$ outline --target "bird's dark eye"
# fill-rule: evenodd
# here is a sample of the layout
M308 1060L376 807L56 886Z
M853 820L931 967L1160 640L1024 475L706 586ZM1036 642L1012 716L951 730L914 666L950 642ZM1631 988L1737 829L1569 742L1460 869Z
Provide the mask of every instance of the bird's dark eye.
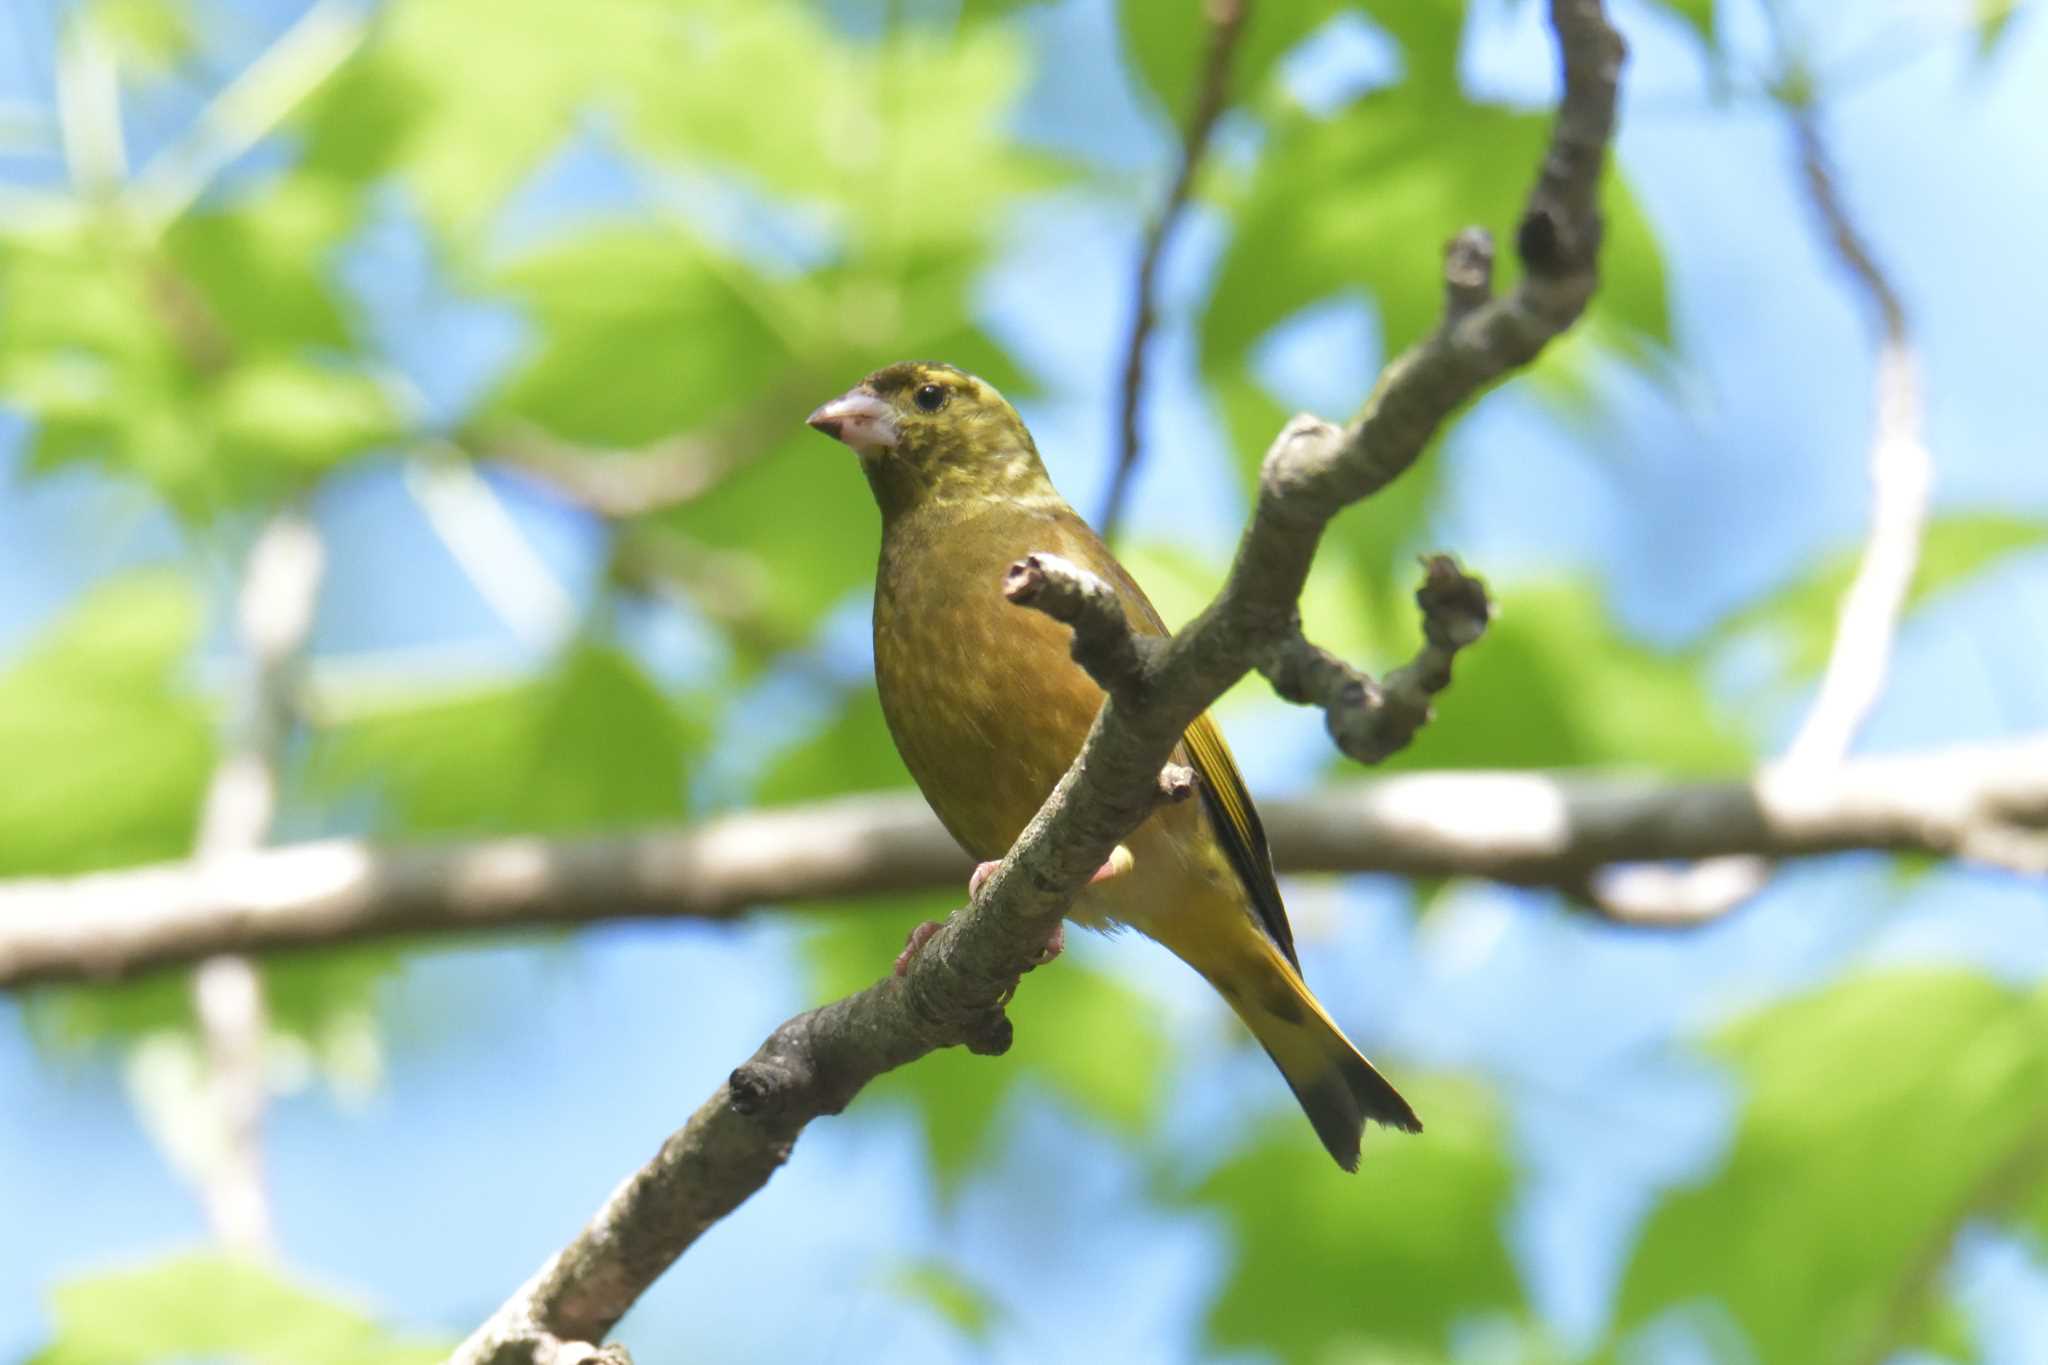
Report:
M912 398L917 407L926 413L936 413L944 406L947 398L946 390L938 384L925 384L917 389Z

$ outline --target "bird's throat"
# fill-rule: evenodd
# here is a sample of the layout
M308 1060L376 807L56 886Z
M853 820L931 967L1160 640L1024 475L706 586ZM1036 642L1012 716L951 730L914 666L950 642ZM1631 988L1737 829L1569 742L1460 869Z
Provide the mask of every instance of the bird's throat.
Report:
M862 452L861 466L887 526L915 513L938 508L952 508L967 514L978 508L1007 504L1024 508L1065 507L1064 503L1050 481L1035 451L1027 446L984 452L948 452L907 449Z

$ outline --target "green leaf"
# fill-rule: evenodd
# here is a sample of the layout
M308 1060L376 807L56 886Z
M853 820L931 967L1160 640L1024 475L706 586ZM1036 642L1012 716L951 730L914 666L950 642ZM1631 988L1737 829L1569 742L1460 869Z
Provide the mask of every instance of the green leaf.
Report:
M1284 1361L1403 1359L1402 1352L1441 1360L1454 1323L1480 1314L1524 1314L1526 1300L1501 1232L1515 1188L1502 1120L1489 1100L1471 1088L1436 1082L1414 1094L1429 1130L1421 1139L1371 1131L1358 1174L1335 1171L1305 1124L1291 1115L1195 1190L1196 1198L1225 1212L1237 1234L1236 1262L1207 1322L1212 1348L1268 1350Z
M499 4L492 0L409 0L380 13L372 39L302 106L292 123L305 142L304 167L312 174L361 184L395 174L432 223L451 238L474 238L513 190L572 134L589 108L616 105L633 86L653 80L701 35L693 17L648 0L592 0L572 6Z
M768 284L752 283L747 268L720 258L678 227L606 227L548 244L500 269L496 281L525 306L538 329L535 347L498 394L493 407L507 415L531 421L572 441L633 447L692 428L757 399L791 359L774 327L755 306Z
M1907 1349L1961 1365L1978 1365L1986 1359L1986 1353L1977 1326L1969 1311L1952 1296L1945 1294L1938 1298L1901 1344Z
M308 349L343 351L357 341L354 324L332 285L333 253L357 221L361 198L326 181L290 174L258 193L221 207L187 211L169 226L162 241L168 275L160 284L165 302L183 310L205 314L194 325L216 330L236 352L277 350L294 356Z
M1044 0L961 0L958 13L961 24L1000 22L1008 19L1021 10L1044 2Z
M2010 31L2012 21L2019 11L2021 0L1973 0L1978 57L1986 61L1995 54Z
M0 874L60 874L185 856L193 845L200 801L214 762L214 728L204 700L184 688L181 675L197 642L202 610L193 587L169 573L138 573L97 587L0 676L0 824Z
M1467 7L1464 0L1368 0L1364 7L1374 23L1396 42L1402 54L1405 78L1433 97L1454 97L1459 88L1457 66L1462 49Z
M2039 1098L2048 1085L2048 995L2026 996L1974 973L1923 971L1864 975L1760 1012L1725 1031L1714 1047L1746 1084L1747 1098L1728 1163L1703 1184L1674 1193L1652 1216L1620 1289L1618 1324L1624 1331L1676 1305L1714 1300L1742 1327L1761 1362L1812 1365L1887 1357L1917 1325L1894 1320L1902 1294L1929 1293L1924 1280L1946 1260L1959 1229L2006 1174L2013 1155L2048 1147Z
M888 1283L902 1297L931 1309L972 1342L986 1344L1000 1313L1000 1305L984 1287L975 1283L953 1266L933 1258L905 1262L888 1277Z
M0 239L0 312L8 321L0 331L0 393L37 421L28 466L36 472L73 461L93 461L138 474L161 488L190 490L219 477L207 471L205 441L192 420L190 404L197 378L150 300L156 283L148 266L98 223L84 222L38 238Z
M1517 272L1511 244L1524 197L1544 154L1550 118L1452 98L1426 97L1408 84L1371 95L1332 119L1296 116L1277 128L1244 201L1200 324L1202 368L1212 376L1238 364L1260 338L1305 307L1336 294L1364 288L1377 308L1385 355L1393 356L1432 330L1442 308L1441 245L1467 225L1487 226L1502 245L1497 273L1507 288ZM1654 239L1621 178L1609 175L1604 200L1617 237L1602 259L1607 281L1588 314L1625 357L1668 338L1668 304Z
M854 593L872 587L881 521L854 458L793 423L793 434L734 471L703 496L658 515L654 521L710 548L748 555L771 570L757 577L763 592L755 608L771 633L787 638L806 638L819 619Z
M51 1344L31 1358L27 1365L166 1365L203 1359L232 1359L244 1365L431 1365L452 1346L400 1337L354 1308L285 1280L264 1267L218 1256L193 1254L161 1261L140 1269L101 1274L61 1284L51 1295L50 1311L57 1327Z
M1118 16L1125 55L1176 127L1184 124L1194 106L1196 82L1206 63L1211 30L1204 3L1159 3L1154 0L1118 0ZM1346 6L1339 0L1297 0L1294 4L1250 4L1233 59L1230 94L1232 104L1253 102L1279 60Z
M277 359L236 366L223 380L216 395L217 457L239 464L247 472L267 464L313 473L396 438L401 426L386 389L362 374L323 365Z
M331 786L366 786L381 793L389 805L388 823L413 833L564 832L607 829L674 819L683 813L687 758L696 745L677 709L629 658L609 647L586 644L573 647L551 672L530 683L433 702L354 722L323 738L314 763L319 781Z
M1824 668L1835 633L1840 605L1857 568L1858 552L1841 552L1752 608L1733 617L1723 628L1723 636L1759 630L1778 635L1786 644L1785 670L1792 678L1812 678ZM1993 512L1944 514L1935 518L1925 529L1919 563L1904 606L1907 613L2015 554L2048 546L2048 522Z
M634 141L660 156L715 169L774 201L818 211L842 240L843 255L908 283L937 260L982 252L1017 194L1056 188L1067 176L1051 160L1022 146L1011 132L1011 111L1028 78L1027 47L1003 25L971 24L951 33L900 25L873 43L837 31L815 7L770 0L726 1L711 32L669 45L632 91ZM829 60L791 63L794 52L829 54ZM871 301L841 294L841 305L873 306Z
M84 18L112 48L117 61L126 68L158 75L189 57L195 45L196 35L189 6L182 0L93 0L85 9Z
M1497 614L1483 639L1458 657L1453 684L1435 700L1436 718L1389 767L1460 767L1507 768L1594 765L1652 766L1676 773L1720 774L1746 767L1753 753L1737 726L1715 706L1692 658L1649 651L1618 633L1595 590L1583 585L1515 587L1498 594ZM1405 606L1404 643L1395 653L1405 658L1420 642L1413 606Z
M755 797L761 804L772 805L909 784L909 777L888 730L875 689L866 686L849 694L831 720L814 734L777 756L756 787Z
M1684 23L1694 34L1704 49L1711 54L1717 50L1714 27L1715 0L1658 0L1658 7Z
M0 242L0 307L10 322L0 333L0 392L36 418L30 464L36 471L86 461L147 482L188 518L205 519L235 505L283 495L328 465L391 438L399 421L390 398L346 357L351 332L320 276L337 222L333 204L310 192L261 196L239 209L180 221L159 251L140 249L111 226L87 219L52 234Z
M1005 196L1055 179L1045 159L1018 148L1004 121L1027 73L1018 42L1000 26L975 24L952 36L900 26L881 44L864 43L833 27L815 7L788 0L708 0L682 9L654 0L597 0L576 6L500 5L491 0L411 0L383 15L375 41L311 99L299 119L310 171L363 183L396 173L444 235L472 238L513 191L598 110L642 150L742 177L758 191L832 204L858 240L908 254L985 237ZM830 60L791 63L796 52L830 54ZM932 183L948 185L945 196L924 193ZM900 211L914 195L917 212Z

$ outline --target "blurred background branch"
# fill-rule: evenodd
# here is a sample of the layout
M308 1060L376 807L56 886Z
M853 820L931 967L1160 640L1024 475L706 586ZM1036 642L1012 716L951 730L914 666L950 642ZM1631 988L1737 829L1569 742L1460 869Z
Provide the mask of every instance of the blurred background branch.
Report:
M294 507L275 514L259 529L240 571L236 615L240 679L234 684L229 735L202 804L193 870L202 876L258 849L269 840L280 808L285 746L295 724L298 676L314 620L326 555L318 532L303 510ZM227 1249L244 1254L266 1255L274 1248L273 1216L264 1173L263 1118L268 1097L267 1050L269 1030L262 978L245 952L226 942L202 957L191 980L205 1063L201 1131L186 1152L189 1174L199 1187L214 1236Z
M400 848L338 839L219 859L51 880L0 882L0 989L64 980L113 980L218 952L267 952L388 938L412 938L643 918L728 919L762 907L798 908L849 900L885 912L878 894L953 890L972 866L915 795L878 795L738 814L676 830L577 840L508 839ZM1277 868L1285 874L1386 873L1425 878L1482 877L1517 885L1577 889L1591 871L1618 861L1752 855L1781 860L1864 850L1951 857L2031 878L2048 877L2048 736L1851 761L1817 770L1781 763L1747 780L1689 782L1568 772L1425 772L1349 782L1310 797L1260 803ZM1711 920L1684 907L1599 907L1621 922L1674 926Z
M1783 755L1784 765L1837 765L1847 758L1883 693L1901 620L1908 604L1930 514L1935 464L1925 439L1921 368L1903 301L1848 208L1821 129L1818 101L1781 29L1777 40L1786 71L1778 86L1809 206L1835 258L1874 316L1877 345L1868 464L1870 507L1868 531L1857 567L1840 600L1833 638L1817 690ZM1773 868L1763 857L1722 858L1688 868L1626 867L1601 871L1583 889L1604 912L1617 919L1698 921L1722 914L1751 899L1769 881Z
M1125 511L1131 481L1143 456L1141 421L1147 352L1157 322L1159 274L1165 249L1190 200L1217 123L1230 102L1231 67L1242 33L1250 19L1256 0L1202 0L1202 10L1207 26L1202 69L1182 133L1178 164L1162 205L1146 228L1133 279L1130 324L1123 351L1115 454L1110 481L1096 526L1105 541L1114 543Z

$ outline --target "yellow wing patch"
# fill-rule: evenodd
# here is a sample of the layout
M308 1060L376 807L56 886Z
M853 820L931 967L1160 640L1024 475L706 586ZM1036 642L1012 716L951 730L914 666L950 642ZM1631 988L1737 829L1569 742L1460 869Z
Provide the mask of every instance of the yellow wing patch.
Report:
M1183 734L1188 759L1199 776L1203 803L1225 852L1243 884L1261 927L1298 972L1299 962L1275 877L1261 822L1225 742L1212 720L1204 713ZM1066 530L1064 550L1080 564L1106 576L1117 589L1132 625L1139 633L1164 636L1169 633L1162 618L1135 581L1088 526L1067 508L1054 517Z
M1199 775L1202 797L1225 850L1245 886L1263 927L1295 969L1300 967L1273 869L1262 825L1225 742L1211 718L1204 713L1186 730L1184 738L1190 761Z

